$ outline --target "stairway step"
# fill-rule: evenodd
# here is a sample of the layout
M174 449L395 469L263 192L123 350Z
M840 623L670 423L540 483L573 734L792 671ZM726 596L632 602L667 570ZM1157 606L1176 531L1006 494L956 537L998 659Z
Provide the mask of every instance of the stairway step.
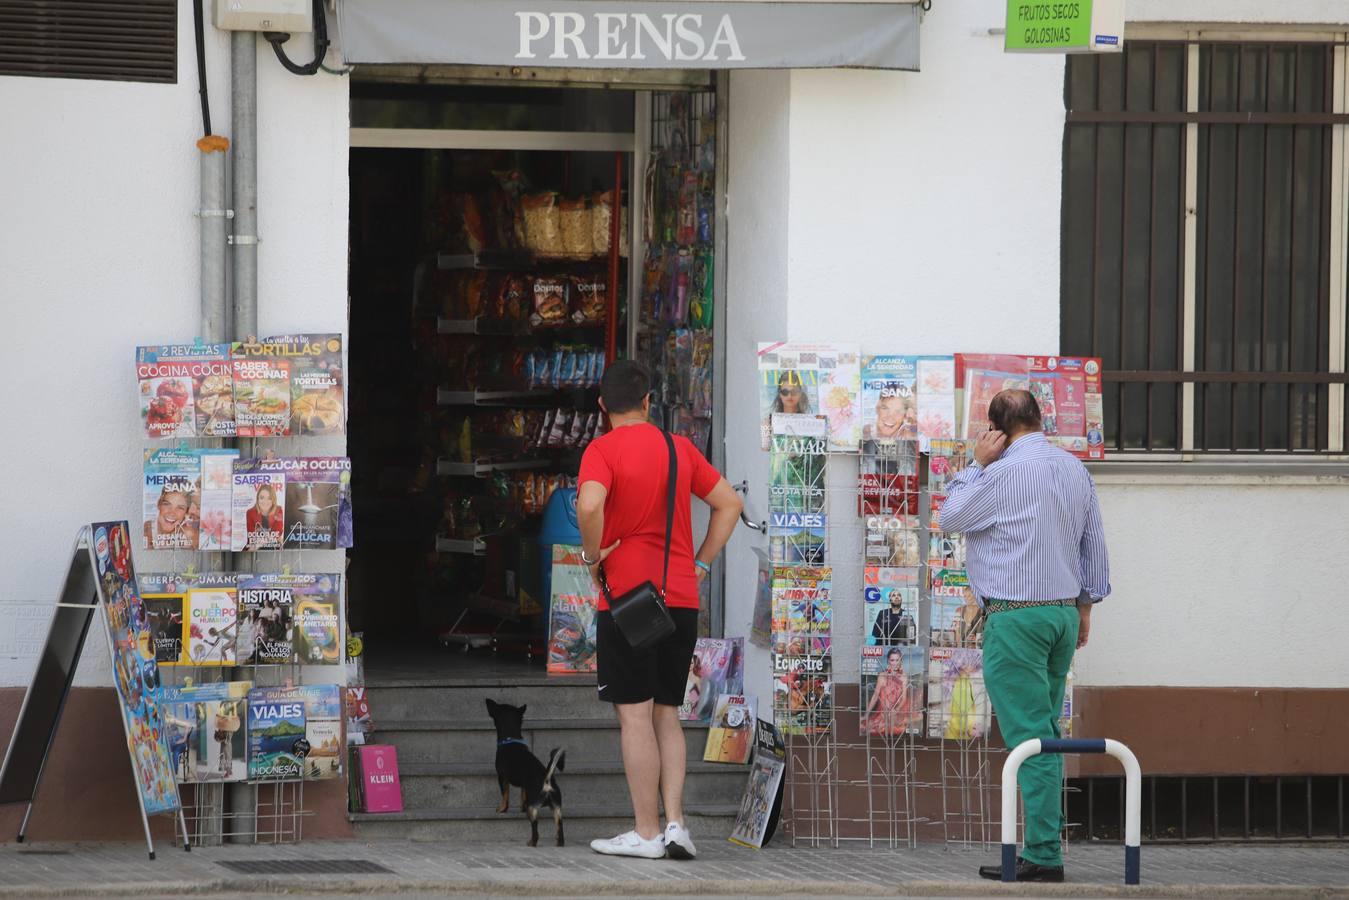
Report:
M470 759L481 759L495 753L495 730L490 720L410 719L391 720L376 717L372 742L394 744L398 749L400 763L455 763ZM619 732L616 720L609 718L550 719L526 719L523 736L535 754L544 759L554 746L567 750L569 761L618 760L620 753ZM689 760L701 760L707 740L708 726L685 723L684 731Z
M366 685L372 716L401 719L434 718L490 721L485 704L486 699L513 705L527 705L536 715L545 714L551 718L594 718L612 714L610 705L598 701L593 678L588 681L565 680L556 683L522 684L518 683L486 684L479 682L449 685L435 684L401 684L394 686Z
M375 814L359 813L349 814L359 838L365 840L401 840L451 842L459 845L470 844L524 845L530 830L522 814L516 810L503 814L497 814L494 807L448 808L441 807ZM565 806L564 817L569 845L581 845L595 838L611 836L632 828L632 809L625 805L608 804L599 806ZM685 820L695 840L724 840L729 836L738 807L734 804L688 804L685 810ZM553 842L551 814L545 811L540 820L540 846L551 846Z

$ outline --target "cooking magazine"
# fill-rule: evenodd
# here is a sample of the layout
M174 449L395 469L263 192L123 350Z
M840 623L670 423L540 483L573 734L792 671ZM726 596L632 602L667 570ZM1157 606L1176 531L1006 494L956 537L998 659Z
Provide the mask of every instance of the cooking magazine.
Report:
M291 417L291 434L302 436L345 434L345 406L343 376L343 347L341 334L294 334L270 337L261 343L274 357L287 360L290 368Z
M237 435L241 437L274 437L291 435L291 359L273 354L271 345L237 343L232 346L232 367Z
M151 439L203 437L226 437L235 435L230 349L228 344L198 344L194 345L162 345L137 347L136 370L143 435Z

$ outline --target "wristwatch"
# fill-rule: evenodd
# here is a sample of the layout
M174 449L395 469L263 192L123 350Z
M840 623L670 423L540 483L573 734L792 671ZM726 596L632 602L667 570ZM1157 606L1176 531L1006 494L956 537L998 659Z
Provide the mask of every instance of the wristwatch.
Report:
M580 557L583 563L587 566L592 566L597 565L601 560L597 558L592 560L587 557L583 548L580 552Z

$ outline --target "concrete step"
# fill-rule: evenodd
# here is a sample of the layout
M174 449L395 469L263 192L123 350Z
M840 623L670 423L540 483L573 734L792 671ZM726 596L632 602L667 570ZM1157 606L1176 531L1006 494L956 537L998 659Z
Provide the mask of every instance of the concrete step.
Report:
M496 773L490 765L404 764L400 762L400 778L405 809L413 810L448 808L472 808L499 802L500 795ZM579 806L586 807L619 802L628 797L626 780L621 764L614 762L606 764L569 764L559 778L567 807L574 802ZM685 799L690 804L725 802L728 797L738 797L744 786L749 767L690 762L685 787ZM510 808L519 810L520 796L518 788L513 788Z
M513 705L526 705L534 717L559 718L612 716L612 707L597 700L594 679L577 676L525 684L498 684L474 682L458 684L407 684L403 683L366 685L372 716L379 719L440 719L490 722L485 703L487 699Z
M378 814L349 814L359 840L431 841L467 845L525 846L531 830L525 816L517 810L497 815L494 805L469 808L437 808ZM631 808L626 802L599 805L566 804L563 812L568 846L585 846L592 839L609 837L633 828ZM725 841L730 834L738 807L739 791L734 796L735 803L693 804L686 805L685 820L695 842ZM554 836L551 813L540 819L540 846L553 846Z
M432 719L392 719L376 716L373 742L392 744L398 748L400 763L460 763L495 760L496 734L491 721L485 716L468 720ZM621 755L617 722L612 718L531 719L527 715L523 735L535 754L545 761L552 748L565 748L572 763L618 760ZM707 726L685 723L684 732L689 760L701 760L707 740Z

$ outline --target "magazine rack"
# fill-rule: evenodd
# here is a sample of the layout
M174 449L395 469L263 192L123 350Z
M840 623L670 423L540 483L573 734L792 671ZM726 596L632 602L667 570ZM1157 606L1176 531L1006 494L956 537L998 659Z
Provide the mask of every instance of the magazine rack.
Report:
M837 847L844 842L865 842L869 847L916 848L923 827L934 835L939 828L942 841L951 849L993 851L1000 841L1000 807L994 795L999 788L998 769L1006 752L989 746L993 717L990 710L987 727L971 738L928 736L928 718L940 702L928 678L932 615L928 554L932 534L931 496L925 489L919 496L918 510L903 523L917 532L920 596L917 645L922 648L924 662L918 695L926 697L921 734L862 734L858 726L866 714L866 701L859 683L856 704L839 704L836 683L831 686L830 708L813 711L826 725L813 733L785 733L787 760L783 822L794 846ZM840 549L868 547L867 505L882 501L881 515L910 513L885 505L886 466L894 454L864 445L856 460L859 474L851 490L833 487L824 472L804 471L805 480L818 486L818 501L810 511L823 513L825 525L816 532L825 554L814 563L832 566L834 572L849 564ZM828 653L836 660L840 654L856 654L861 635L831 633ZM782 465L774 452L770 513L782 511ZM873 553L863 549L864 565L878 565ZM828 461L839 481L838 458ZM881 474L879 495L876 480L859 476ZM845 817L843 808L867 811ZM933 811L930 818L918 815L919 808ZM919 474L924 474L926 459L919 459Z

